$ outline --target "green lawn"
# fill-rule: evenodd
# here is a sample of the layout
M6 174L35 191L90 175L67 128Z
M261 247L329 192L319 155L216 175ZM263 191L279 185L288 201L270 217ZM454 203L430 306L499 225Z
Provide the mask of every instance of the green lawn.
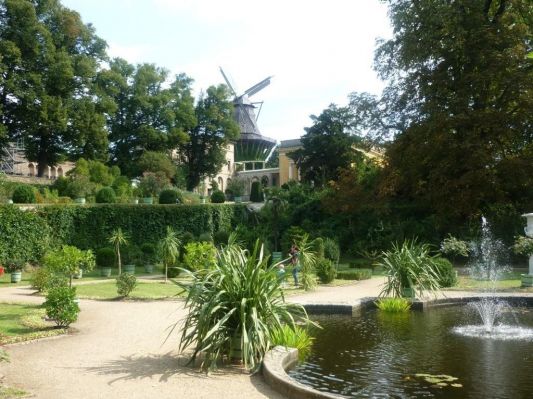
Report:
M4 344L29 340L44 337L52 336L65 333L65 329L59 329L55 328L55 324L44 320L45 311L40 306L24 304L14 304L0 303L0 344Z
M137 286L132 292L129 297L133 299L169 299L176 298L183 291L170 280L168 283L154 282L138 282ZM118 298L116 285L114 280L106 282L76 286L78 298L99 299L106 299L106 300Z
M486 280L475 279L469 276L458 276L458 284L454 287L448 289L452 290L470 290L474 291L494 289L500 291L529 292L533 292L533 289L529 288L521 288L521 284L520 273L513 272L511 273L507 273L499 280L494 283Z

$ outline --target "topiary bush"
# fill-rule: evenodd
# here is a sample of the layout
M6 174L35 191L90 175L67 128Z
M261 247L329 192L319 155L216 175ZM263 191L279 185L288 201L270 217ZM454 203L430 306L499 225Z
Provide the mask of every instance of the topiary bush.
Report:
M440 288L452 287L457 284L457 274L452 264L448 259L440 257L435 257L433 260L434 269L438 275L438 280Z
M96 265L101 268L111 268L115 267L116 263L116 254L113 248L109 247L105 247L97 250L95 255L96 259Z
M117 277L116 280L117 292L119 296L124 297L128 297L129 295L137 285L137 280L135 275L128 273L123 273Z
M250 201L255 202L262 202L264 201L264 197L262 188L260 182L256 181L252 183L250 197Z
M104 187L98 191L95 199L96 203L115 203L116 201L116 195L114 190L110 187Z
M36 197L35 193L34 188L28 185L20 185L15 188L12 197L14 203L23 204L36 203Z
M156 260L157 249L155 245L151 243L143 243L140 248L140 249L142 253L142 259L145 265L146 264L152 264L157 261Z
M159 204L175 204L182 201L183 200L179 201L179 195L176 189L164 189L159 195Z
M230 234L228 231L224 230L219 230L214 234L213 239L215 246L220 247L221 245L225 245L229 243L228 242Z
M330 283L336 278L337 272L335 266L331 260L323 258L319 258L316 263L315 267L316 269L316 273L320 281L325 284Z
M324 241L324 256L325 258L330 260L336 265L338 264L340 257L340 249L338 243L334 240L330 238L326 238Z
M211 202L214 203L224 203L225 201L225 195L222 191L218 190L216 190L212 193L211 198Z
M62 286L50 289L47 294L46 299L43 305L46 310L47 317L53 320L58 327L68 327L69 325L77 320L80 309L78 305L75 301L76 289L73 287Z
M177 278L181 271L179 267L168 267L167 273L167 277L170 278Z

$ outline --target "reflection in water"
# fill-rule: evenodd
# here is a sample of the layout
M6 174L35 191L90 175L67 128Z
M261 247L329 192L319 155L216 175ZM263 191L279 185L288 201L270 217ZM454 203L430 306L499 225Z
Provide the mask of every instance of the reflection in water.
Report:
M530 374L533 369L533 357L531 353L532 340L528 338L517 340L484 339L474 338L456 333L456 327L473 322L466 307L453 307L418 312L414 311L405 316L396 317L369 310L359 318L336 317L317 317L324 330L318 330L313 352L305 363L288 372L292 377L319 390L336 393L351 397L416 398L529 398L533 389L533 379ZM457 383L462 387L441 386L415 376L422 373L432 375L444 375L458 377ZM524 329L533 328L533 310L522 310L520 314L520 324Z

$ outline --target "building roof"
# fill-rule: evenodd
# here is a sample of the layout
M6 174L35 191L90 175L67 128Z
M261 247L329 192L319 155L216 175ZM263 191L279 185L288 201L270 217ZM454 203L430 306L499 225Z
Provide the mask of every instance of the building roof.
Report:
M302 144L300 139L291 139L289 140L282 140L280 143L279 147L282 148L288 148L301 146Z

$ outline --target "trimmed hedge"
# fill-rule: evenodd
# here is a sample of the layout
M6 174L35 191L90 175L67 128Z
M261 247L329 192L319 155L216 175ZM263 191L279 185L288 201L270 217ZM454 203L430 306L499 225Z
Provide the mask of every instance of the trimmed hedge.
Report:
M114 229L121 227L130 239L130 244L141 245L146 242L156 243L164 236L166 227L170 226L178 231L189 232L197 236L205 232L212 235L220 230L231 231L247 217L246 206L241 204L172 205L151 205L104 204L84 207L64 205L39 206L35 211L23 211L12 205L4 205L0 207L0 259L4 257L18 258L27 261L38 261L49 246L58 246L63 244L74 245L81 249L96 249L108 246L108 239Z
M115 192L112 187L104 187L98 191L96 195L96 203L115 203L116 201L116 197Z
M338 271L337 275L337 279L350 280L359 280L370 279L372 276L372 270L370 269L352 269L350 270L342 270Z
M19 204L26 204L35 203L36 201L35 189L31 186L27 185L20 185L15 188L12 197L13 202Z

